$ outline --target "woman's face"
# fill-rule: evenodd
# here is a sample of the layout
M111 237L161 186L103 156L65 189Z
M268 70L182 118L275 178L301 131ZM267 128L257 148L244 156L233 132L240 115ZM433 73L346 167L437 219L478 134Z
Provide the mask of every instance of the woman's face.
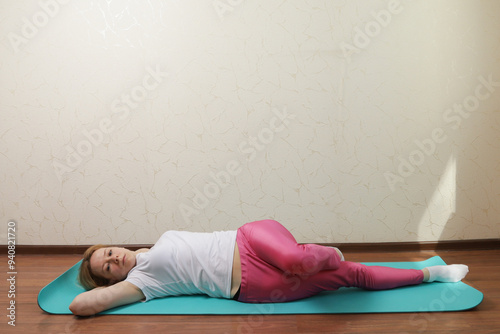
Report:
M93 274L100 276L109 280L111 285L125 279L130 271L136 264L136 253L125 248L113 247L107 247L105 248L100 248L93 253L90 259L90 266Z

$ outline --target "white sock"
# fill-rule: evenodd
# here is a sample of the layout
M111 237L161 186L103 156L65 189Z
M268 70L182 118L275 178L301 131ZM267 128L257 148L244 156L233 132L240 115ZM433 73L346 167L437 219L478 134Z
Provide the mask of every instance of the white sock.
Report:
M341 261L344 261L344 257L342 252L336 247L329 246L334 249L335 249L341 258Z
M460 281L465 277L468 272L468 266L461 264L454 264L450 265L442 265L427 267L429 274L429 279L427 282L439 281L440 282L456 282Z

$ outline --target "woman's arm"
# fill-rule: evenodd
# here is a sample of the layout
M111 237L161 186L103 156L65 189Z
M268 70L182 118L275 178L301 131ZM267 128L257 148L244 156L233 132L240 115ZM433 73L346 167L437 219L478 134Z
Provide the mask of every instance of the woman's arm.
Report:
M108 287L101 287L79 294L68 307L73 314L81 316L88 316L93 315L105 310L119 306L136 302L145 298L145 297L141 290L131 283L126 281L122 281Z

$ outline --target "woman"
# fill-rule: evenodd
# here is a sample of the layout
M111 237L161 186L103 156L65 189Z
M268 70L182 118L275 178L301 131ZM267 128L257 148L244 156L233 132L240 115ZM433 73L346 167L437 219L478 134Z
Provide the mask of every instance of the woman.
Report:
M336 248L310 244L298 244L289 231L275 220L263 220L245 224L236 231L228 231L209 233L197 233L178 231L166 231L151 249L141 249L135 252L128 249L98 245L91 247L85 252L78 279L86 289L93 289L76 296L69 308L74 314L84 316L92 315L110 308L138 301L177 295L204 294L212 297L225 298L251 303L284 302L309 297L326 290L335 290L341 287L356 287L374 290L387 289L433 281L458 282L468 273L468 267L464 265L433 266L421 270L371 266L345 261L341 252Z

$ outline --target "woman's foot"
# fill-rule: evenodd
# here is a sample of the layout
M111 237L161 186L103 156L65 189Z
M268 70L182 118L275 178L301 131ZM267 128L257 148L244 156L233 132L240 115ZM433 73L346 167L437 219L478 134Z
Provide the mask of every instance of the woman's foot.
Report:
M458 282L462 280L467 274L469 270L467 265L459 264L453 264L451 265L441 265L428 267L423 269L424 275L424 282L432 282L436 281L441 282Z

